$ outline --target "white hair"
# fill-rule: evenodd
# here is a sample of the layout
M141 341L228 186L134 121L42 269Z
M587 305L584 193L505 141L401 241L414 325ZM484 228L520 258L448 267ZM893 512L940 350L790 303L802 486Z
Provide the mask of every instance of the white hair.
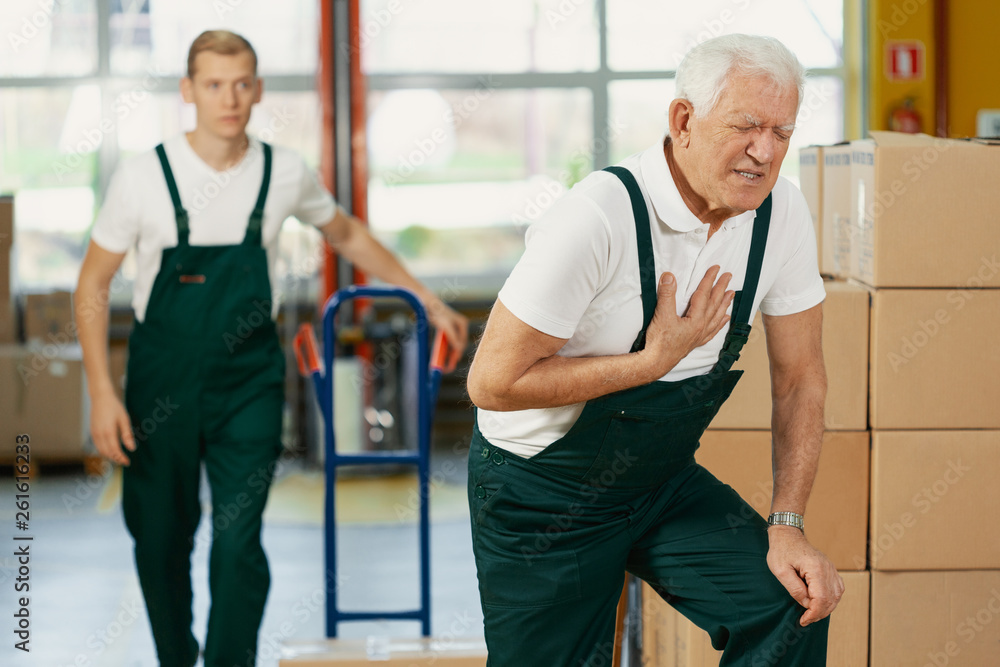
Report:
M794 54L776 38L755 35L733 34L710 39L693 47L685 56L676 70L676 97L688 100L693 107L695 116L702 117L713 111L732 74L754 77L763 77L786 89L794 86L798 93L798 104L801 105L805 83L805 69Z

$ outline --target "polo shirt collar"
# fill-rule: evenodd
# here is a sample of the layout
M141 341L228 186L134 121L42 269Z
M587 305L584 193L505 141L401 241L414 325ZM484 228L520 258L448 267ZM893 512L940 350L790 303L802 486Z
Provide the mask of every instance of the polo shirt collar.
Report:
M672 230L683 233L690 232L700 228L703 224L690 210L679 193L668 166L661 141L647 149L640 155L640 169L645 189L651 200L657 219ZM748 211L726 220L721 229L732 229L755 218L755 211Z

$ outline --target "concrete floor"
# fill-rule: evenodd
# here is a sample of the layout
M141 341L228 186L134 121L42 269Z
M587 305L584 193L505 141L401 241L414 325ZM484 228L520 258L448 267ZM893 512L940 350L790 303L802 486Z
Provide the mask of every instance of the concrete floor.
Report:
M0 581L0 665L11 667L156 667L155 653L132 559L132 546L121 516L117 476L89 476L77 468L66 471L43 471L32 482L30 528L25 534L15 529L14 484L9 475L0 479ZM259 667L277 667L282 642L289 639L314 639L324 637L323 532L315 506L295 512L304 480L315 480L320 474L292 463L283 467L268 503L263 534L273 579L259 643ZM432 494L432 634L456 637L482 637L482 623L466 508L464 504L465 464L459 455L436 456L433 465L438 493ZM341 607L356 610L416 607L418 599L416 524L397 514L380 521L348 521L338 528L341 547ZM14 649L16 568L14 533L34 535L30 550L30 654ZM207 564L210 518L206 510L197 537L192 569L195 589L195 635L203 640L208 607ZM414 622L344 623L341 637L392 636L419 636L419 624ZM365 483L373 494L379 495L379 482ZM296 475L294 483L280 484Z

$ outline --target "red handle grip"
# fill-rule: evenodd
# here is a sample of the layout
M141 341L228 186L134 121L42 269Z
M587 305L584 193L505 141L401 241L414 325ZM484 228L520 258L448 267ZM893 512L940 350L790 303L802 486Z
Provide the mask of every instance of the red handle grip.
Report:
M303 377L321 371L322 367L318 353L318 346L313 327L308 323L302 323L293 340L294 350L299 371Z
M430 358L430 364L432 369L444 370L447 364L448 350L448 342L443 331L439 330L436 334Z

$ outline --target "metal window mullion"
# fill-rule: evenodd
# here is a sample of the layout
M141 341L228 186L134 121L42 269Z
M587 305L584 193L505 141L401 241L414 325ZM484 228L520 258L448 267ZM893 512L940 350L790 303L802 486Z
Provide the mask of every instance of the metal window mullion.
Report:
M334 49L333 65L331 74L333 78L334 128L335 198L339 204L349 212L353 212L353 171L351 107L351 59L358 52L354 49ZM351 41L350 23L351 19L349 0L333 0L332 16L334 44L349 45ZM354 284L354 272L352 263L343 258L337 261L337 287ZM345 308L345 316L353 319L353 307L349 303Z
M105 0L95 0L96 6L97 47L98 51L97 83L101 108L100 119L111 118L115 94L113 86L109 86L110 72L110 22L111 12L110 3ZM96 199L103 204L103 197L117 163L118 155L118 138L115 130L102 137L98 155L97 168Z
M606 0L596 0L596 5L599 39L598 43L599 55L598 76L600 80L592 87L593 105L592 119L593 125L593 142L594 152L592 156L592 165L593 169L599 169L610 164L610 148L609 141L598 141L599 137L607 140L609 131L609 87L611 79L610 72L607 62L607 44Z

